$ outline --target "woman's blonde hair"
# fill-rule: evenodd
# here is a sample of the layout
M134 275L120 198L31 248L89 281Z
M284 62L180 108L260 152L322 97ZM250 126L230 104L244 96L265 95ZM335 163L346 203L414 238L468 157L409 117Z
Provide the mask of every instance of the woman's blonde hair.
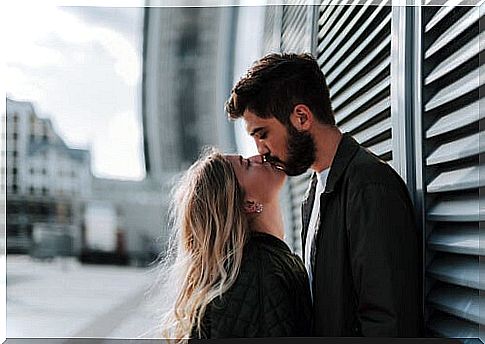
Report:
M167 283L174 293L174 300L164 317L162 327L164 337L180 340L189 338L194 328L200 336L202 330L201 321L209 303L229 289L236 280L241 265L243 249L247 236L247 222L243 212L243 193L231 164L223 155L211 147L187 170L174 189L172 213L176 239L172 242L171 249L173 259L164 265L170 264L169 272L165 275Z

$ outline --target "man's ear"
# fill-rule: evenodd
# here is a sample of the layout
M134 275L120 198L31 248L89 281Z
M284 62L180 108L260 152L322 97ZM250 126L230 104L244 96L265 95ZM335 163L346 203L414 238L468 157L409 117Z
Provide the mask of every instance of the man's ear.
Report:
M312 111L304 104L297 104L294 108L292 113L290 115L290 120L293 126L299 131L306 131L310 130L313 124L314 119Z

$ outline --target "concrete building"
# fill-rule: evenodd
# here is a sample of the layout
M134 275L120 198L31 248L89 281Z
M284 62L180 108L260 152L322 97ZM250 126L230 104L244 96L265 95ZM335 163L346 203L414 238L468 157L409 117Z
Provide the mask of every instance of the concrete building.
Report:
M90 154L87 150L69 148L55 131L50 120L38 117L32 104L28 102L23 102L7 99L6 114L6 131L2 133L6 140L6 145L1 155L6 157L6 165L1 171L6 183L1 188L6 190L7 200L6 208L7 228L7 250L13 252L27 252L33 244L33 230L37 224L41 224L64 225L63 230L75 243L74 250L80 249L80 233L82 217L82 197L88 197L91 189Z
M109 251L114 250L120 253L128 255L133 264L146 264L153 260L154 256L163 251L168 241L166 210L168 207L166 195L170 193L170 189L165 189L161 186L156 186L149 178L142 181L126 181L98 178L94 178L92 184L92 193L90 198L85 200L85 243L87 247ZM105 233L99 233L101 226L105 229ZM90 218L94 212L94 223ZM114 224L106 223L115 220Z
M155 221L151 230L162 228L158 247L164 247L172 232L168 220L171 188L176 177L196 160L204 146L213 145L227 152L236 152L234 124L226 119L224 108L224 102L232 87L233 53L236 8L199 7L189 8L145 7L142 102L143 110L144 149L147 175L146 189L157 190L158 194L148 190L144 193L146 200L135 203L119 205L126 216L140 208L140 217L147 209L154 209L154 204L161 204L160 218Z
M232 81L232 49L234 38L234 8L184 7L179 8L147 7L145 11L143 102L143 121L145 144L146 173L155 180L164 182L166 173L176 173L185 169L197 158L201 148L206 145L215 145L225 150L235 151L233 124L226 120L223 107L225 98L229 93Z

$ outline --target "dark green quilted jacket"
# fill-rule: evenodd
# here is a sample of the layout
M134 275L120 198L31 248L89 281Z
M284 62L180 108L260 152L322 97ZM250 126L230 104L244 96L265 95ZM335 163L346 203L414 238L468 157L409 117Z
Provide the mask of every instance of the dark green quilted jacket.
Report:
M294 255L283 241L269 234L252 232L245 248L240 272L233 286L219 298L212 301L208 306L202 321L202 334L194 329L192 333L192 338L265 337L300 337L309 336L311 332L311 302L308 278L303 264L298 256Z

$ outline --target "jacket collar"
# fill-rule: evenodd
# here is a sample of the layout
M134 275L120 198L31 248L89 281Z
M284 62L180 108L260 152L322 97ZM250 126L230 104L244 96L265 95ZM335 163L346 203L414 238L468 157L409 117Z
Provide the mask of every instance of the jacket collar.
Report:
M331 166L324 193L328 194L334 191L345 170L357 152L360 146L348 133L344 133L338 147ZM313 172L309 187L306 192L302 205L302 243L305 243L312 208L313 208L317 178L316 172ZM302 250L304 254L305 247L303 244Z
M354 138L348 133L344 133L342 137L333 160L328 176L324 193L329 193L333 192L338 182L346 168L359 148L360 146ZM308 212L312 210L317 180L317 173L313 172L311 176L310 183L303 199L303 220L304 222L308 220Z
M345 170L357 152L360 146L358 142L348 133L344 133L342 137L333 160L329 173L325 189L325 193L330 193L335 190L336 186L343 174ZM312 176L312 184L316 179L316 173L314 172Z
M255 240L260 242L268 244L269 246L274 248L278 248L285 251L291 252L291 251L286 243L282 240L271 234L266 233L262 232L253 231L251 230L249 235L249 239L251 240Z

